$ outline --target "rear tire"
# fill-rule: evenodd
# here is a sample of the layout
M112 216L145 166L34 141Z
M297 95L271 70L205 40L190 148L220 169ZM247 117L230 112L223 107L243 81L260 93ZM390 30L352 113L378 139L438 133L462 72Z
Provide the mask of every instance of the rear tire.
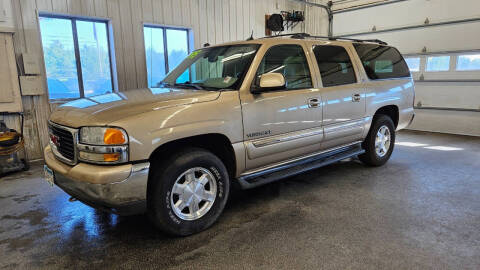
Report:
M169 159L163 162L153 162L147 196L149 217L157 228L171 235L185 236L200 232L208 228L218 219L226 204L229 195L230 183L227 170L219 158L210 152L199 148L189 148L175 154Z
M381 166L385 164L389 159L393 151L395 142L395 131L394 124L392 120L389 116L385 115L376 115L374 117L372 125L366 138L362 144L363 149L366 150L364 154L359 155L359 159L364 163L370 166Z

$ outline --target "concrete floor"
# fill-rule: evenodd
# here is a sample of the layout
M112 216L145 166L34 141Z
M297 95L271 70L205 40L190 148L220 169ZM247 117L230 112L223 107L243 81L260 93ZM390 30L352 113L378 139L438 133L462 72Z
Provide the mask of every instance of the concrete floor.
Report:
M346 161L252 190L237 192L231 199L222 217L212 228L200 234L185 238L170 238L155 230L144 216L120 217L96 211L78 202L67 202L69 197L56 187L51 187L43 180L41 166L34 167L30 172L11 175L0 180L0 268L136 268L215 269L265 268L386 269L426 268L445 269L480 269L480 138L412 132L402 132L398 135L396 148L389 163L379 168L368 168L355 161Z

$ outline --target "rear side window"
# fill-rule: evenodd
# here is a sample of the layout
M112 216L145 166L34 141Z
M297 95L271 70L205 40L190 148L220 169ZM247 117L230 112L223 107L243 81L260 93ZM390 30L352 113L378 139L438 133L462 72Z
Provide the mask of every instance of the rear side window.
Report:
M315 46L313 50L320 70L322 81L324 87L334 86L354 83L357 81L350 57L345 49L340 46L323 45L319 46Z
M312 82L306 57L302 47L298 45L279 45L270 48L265 55L260 64L256 74L256 81L255 85L259 85L260 76L265 73L280 73L284 75L286 83L286 89L288 90L312 88Z
M405 77L409 77L410 75L409 69L405 61L396 48L373 44L362 44L356 43L354 46L361 60L368 77L373 80L380 79L385 79Z

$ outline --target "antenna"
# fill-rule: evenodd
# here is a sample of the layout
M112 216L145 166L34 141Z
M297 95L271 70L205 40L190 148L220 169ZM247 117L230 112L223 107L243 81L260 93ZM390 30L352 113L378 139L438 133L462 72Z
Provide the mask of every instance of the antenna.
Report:
M253 35L253 31L252 29L251 35L247 40L247 41L252 40L254 40Z

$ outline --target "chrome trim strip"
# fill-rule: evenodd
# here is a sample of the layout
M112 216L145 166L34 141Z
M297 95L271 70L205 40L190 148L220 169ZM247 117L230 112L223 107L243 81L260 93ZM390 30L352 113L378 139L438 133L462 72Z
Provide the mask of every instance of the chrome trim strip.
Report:
M128 161L128 154L129 152L128 145L118 146L103 146L87 145L78 143L77 148L79 153L78 160L92 163L97 164L119 164L124 163ZM100 161L84 159L80 157L80 152L93 153L98 154L119 153L121 156L119 160L114 162L110 161Z
M323 134L323 128L319 128L321 129L317 129L311 130L307 132L302 131L298 132L290 133L288 133L292 135L279 135L275 136L272 138L260 139L252 142L253 145L258 148L275 144L289 141L302 138Z
M147 170L148 172L150 165L149 161L144 163L140 163L136 164L133 165L131 171L132 173L136 173L141 172Z
M363 141L355 141L355 142L343 145L326 150L318 152L304 156L284 161L271 165L245 172L240 175L240 177L243 177L261 172L275 169L276 167L280 167L288 164L293 163L319 155L323 154L343 148L351 146L357 144L361 143Z
M93 153L122 153L128 151L128 147L127 145L117 146L100 146L92 145L80 144L80 142L77 146L79 151L83 151Z
M56 145L52 143L52 142L49 138L49 145L51 146L53 154L57 158L61 161L69 165L76 165L78 162L78 151L77 147L78 141L78 129L76 129L65 126L60 125L53 122L49 120L48 125L54 126L54 127L65 130L71 133L73 138L74 158L75 159L71 160L63 156L57 149ZM49 136L50 134L50 130L48 130Z

